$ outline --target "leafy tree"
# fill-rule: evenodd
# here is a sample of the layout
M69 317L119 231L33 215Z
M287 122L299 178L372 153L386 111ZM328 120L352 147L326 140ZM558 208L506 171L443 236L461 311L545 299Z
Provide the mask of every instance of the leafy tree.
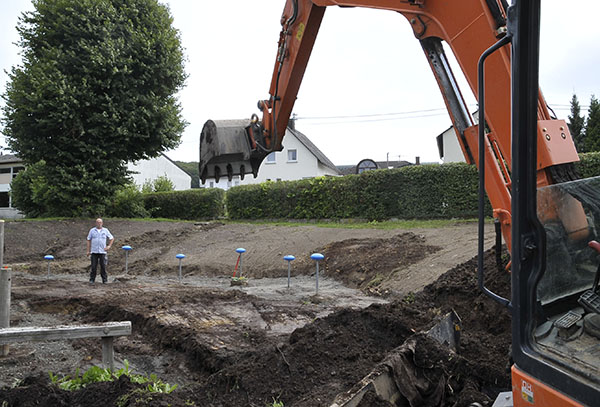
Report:
M600 151L600 102L592 95L588 112L585 131L585 137L584 141L587 152Z
M76 164L70 167L52 167L43 160L27 167L12 181L11 186L14 206L30 217L45 216L62 216L95 215L104 213L108 199L114 191L110 191L111 186L105 183L104 179L125 179L126 169L121 167L109 168L98 168L92 173L84 164ZM89 195L75 196L77 192L82 193L89 192ZM98 193L100 202L95 202L96 197L93 193Z
M584 145L584 132L585 120L581 113L580 105L577 96L573 94L571 102L571 115L567 117L569 118L568 126L578 152L585 152Z
M178 31L172 27L172 18L167 7L154 0L34 0L34 11L22 14L17 25L24 64L12 68L6 90L3 123L9 146L29 166L44 159L49 191L53 192L48 197L48 214L61 215L100 214L118 189L127 182L125 162L153 157L178 145L185 124L175 94L184 84L183 54Z

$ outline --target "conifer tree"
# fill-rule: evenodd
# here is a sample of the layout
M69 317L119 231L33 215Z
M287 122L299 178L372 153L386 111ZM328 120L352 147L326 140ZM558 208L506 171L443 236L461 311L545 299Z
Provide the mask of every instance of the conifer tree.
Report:
M585 129L585 136L584 141L586 152L600 151L600 103L596 97L592 95L588 112Z
M584 145L584 132L585 120L581 113L580 105L576 94L573 94L571 102L571 115L568 116L568 126L575 145L578 152L585 152Z

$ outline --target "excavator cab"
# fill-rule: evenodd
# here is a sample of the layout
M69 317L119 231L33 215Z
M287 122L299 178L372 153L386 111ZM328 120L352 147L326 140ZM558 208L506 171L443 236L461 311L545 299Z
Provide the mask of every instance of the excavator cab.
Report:
M512 316L512 354L514 362L512 369L512 390L514 407L598 405L600 390L600 351L598 285L599 273L598 244L589 242L597 240L600 224L600 178L574 179L574 164L560 164L549 168L549 173L555 183L541 187L535 172L540 161L537 150L541 147L536 137L538 122L537 106L530 102L538 97L540 0L529 1L517 1L509 12L509 27L512 34L512 102L511 106L512 148L512 199L511 203L512 227L512 292L509 306ZM582 213L584 222L571 222L576 218L581 220Z
M203 185L207 179L212 178L217 182L225 175L230 182L234 176L239 176L243 180L246 174L252 174L256 178L260 164L269 152L266 148L261 149L261 140L257 140L257 136L262 134L261 127L256 116L249 120L208 120L204 125L200 136L199 167L200 179Z
M538 218L552 210L558 210L562 207L571 208L574 200L580 202L586 211L587 226L578 239L568 235L561 222L550 219L541 221L545 236L545 269L537 280L534 293L535 308L532 317L532 344L544 359L575 376L599 385L600 365L600 294L597 287L600 276L600 245L597 241L600 224L600 176L550 185L537 190Z

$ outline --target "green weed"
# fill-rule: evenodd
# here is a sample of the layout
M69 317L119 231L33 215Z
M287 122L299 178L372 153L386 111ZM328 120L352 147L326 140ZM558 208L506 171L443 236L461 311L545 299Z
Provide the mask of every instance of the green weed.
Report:
M77 368L72 378L69 375L61 378L49 371L49 376L52 383L64 390L72 391L81 389L91 383L113 381L124 375L127 376L132 383L147 384L144 388L144 392L155 393L164 393L169 394L177 388L177 384L173 385L163 382L153 373L149 377L142 375L132 373L129 368L129 363L125 359L124 367L114 372L97 366L93 366L80 376L79 368Z
M415 299L415 293L413 292L408 292L410 293L406 294L402 300L404 302L409 304L414 303Z
M284 407L284 403L278 399L273 398L273 403L268 407Z

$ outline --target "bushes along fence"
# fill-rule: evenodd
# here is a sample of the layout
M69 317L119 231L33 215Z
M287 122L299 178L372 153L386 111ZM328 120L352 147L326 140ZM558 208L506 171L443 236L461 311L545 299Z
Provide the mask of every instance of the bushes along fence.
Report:
M400 169L372 171L361 174L342 177L322 177L297 181L275 182L235 187L227 191L226 202L229 218L236 219L284 218L297 219L347 218L363 218L371 220L378 220L392 218L465 218L477 216L477 172L475 167L465 164L457 163L442 165L425 165L405 167ZM492 212L488 204L488 213Z
M216 218L224 215L224 199L225 193L222 189L213 188L209 189L194 189L182 191L161 192L144 194L144 206L151 216L165 218L191 220Z
M109 210L110 216L131 217L147 216L189 220L217 218L224 215L224 203L226 202L229 217L233 219L327 219L360 218L372 220L395 218L413 219L458 218L477 217L477 206L478 174L475 166L459 163L453 164L410 166L399 169L374 171L342 177L323 177L296 181L272 182L234 187L226 192L216 188L142 194L133 185L117 194ZM575 164L578 171L583 178L600 175L600 152L580 154L581 161ZM491 208L488 202L486 212L491 216Z

